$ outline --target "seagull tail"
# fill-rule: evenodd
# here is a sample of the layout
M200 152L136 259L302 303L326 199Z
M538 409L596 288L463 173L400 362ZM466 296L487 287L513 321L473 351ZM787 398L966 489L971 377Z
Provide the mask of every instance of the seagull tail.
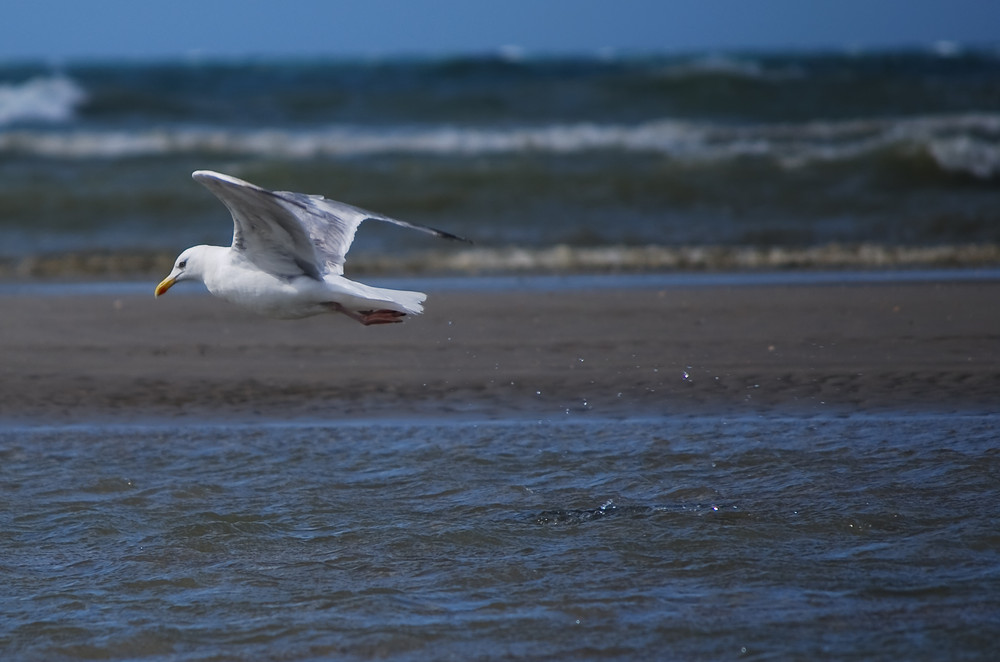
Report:
M354 311L390 310L410 315L417 315L423 312L422 304L426 298L426 294L421 292L374 287L353 281L338 275L328 274L324 280L330 289L331 301L338 303L348 309Z
M420 292L397 290L388 290L386 294L390 294L389 300L399 307L393 306L392 308L411 315L417 315L423 313L423 303L426 298L425 294Z

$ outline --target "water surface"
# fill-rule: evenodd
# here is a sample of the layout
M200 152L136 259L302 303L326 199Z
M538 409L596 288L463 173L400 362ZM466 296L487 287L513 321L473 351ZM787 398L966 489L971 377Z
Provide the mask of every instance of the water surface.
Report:
M246 426L7 427L0 434L0 544L4 582L0 649L6 659L501 659L727 659L991 659L1000 625L1000 548L993 510L1000 499L1000 420L995 416L709 417L612 420L574 416L564 420L488 422L402 421Z
M1000 58L994 50L952 52L708 54L557 58L470 57L384 60L211 60L68 62L63 67L0 62L0 259L67 253L176 252L194 243L229 243L232 229L222 205L188 177L193 169L207 168L231 173L270 188L317 193L471 237L480 248L519 247L523 252L498 258L500 269L528 264L550 269L543 252L554 245L574 251L625 246L719 245L761 249L865 243L888 247L1000 243L1000 192ZM435 241L392 230L365 227L352 258L437 248ZM440 268L435 255L415 258L425 270ZM617 262L639 270L645 260L624 255Z

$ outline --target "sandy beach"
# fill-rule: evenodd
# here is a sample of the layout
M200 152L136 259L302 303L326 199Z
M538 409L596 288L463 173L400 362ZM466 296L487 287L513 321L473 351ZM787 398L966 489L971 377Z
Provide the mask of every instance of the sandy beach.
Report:
M552 292L430 292L426 314L399 325L365 328L337 315L293 321L263 320L203 294L179 292L156 300L150 295L4 295L0 337L4 356L0 389L0 420L15 422L46 423L165 420L318 420L469 416L487 418L530 416L548 419L577 414L617 417L699 414L740 415L757 412L844 413L878 410L995 411L1000 404L1000 282L694 287Z

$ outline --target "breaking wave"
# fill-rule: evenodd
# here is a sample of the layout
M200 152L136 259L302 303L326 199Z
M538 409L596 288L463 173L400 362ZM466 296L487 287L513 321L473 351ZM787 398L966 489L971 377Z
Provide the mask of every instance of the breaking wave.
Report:
M848 161L890 152L902 158L930 158L943 170L989 180L1000 175L1000 114L983 113L914 117L731 126L700 122L667 119L630 125L572 124L503 128L448 126L382 129L342 126L303 130L268 128L245 129L173 126L136 130L66 129L62 130L22 129L0 132L0 154L21 154L53 158L118 158L199 154L297 159L350 157L400 153L448 157L526 153L570 154L597 150L657 153L682 162L708 163L747 158L770 159L783 168L794 169L818 163ZM58 120L71 110L72 102L66 101L61 105L52 104L44 115L40 105L32 117ZM0 117L14 117L13 109L0 102Z
M993 244L958 244L927 246L908 246L867 243L847 244L832 243L812 247L700 246L665 246L661 245L582 247L562 245L530 249L521 247L464 249L455 251L419 253L408 256L364 256L351 263L355 272L391 273L395 269L411 273L455 273L478 274L501 273L591 273L614 272L703 271L941 267L972 267L991 266L1000 263L1000 246Z
M360 253L352 256L349 270L352 275L423 275L570 274L698 272L939 268L995 268L1000 262L1000 244L989 243L918 246L887 245L872 243L846 244L834 243L811 247L696 246L609 246L590 248L561 245L537 248L474 248L451 251L412 252L392 255ZM0 257L0 279L153 278L170 270L176 251L157 252L137 250L121 251L92 251Z
M87 98L83 89L71 79L62 76L34 77L22 83L8 83L0 84L0 126L22 123L45 122L64 122L73 119L77 106Z

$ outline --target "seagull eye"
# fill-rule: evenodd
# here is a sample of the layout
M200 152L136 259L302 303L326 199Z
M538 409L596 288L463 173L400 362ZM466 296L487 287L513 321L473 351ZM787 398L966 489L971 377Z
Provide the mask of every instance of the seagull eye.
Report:
M182 269L186 268L187 260L183 260L179 262L178 261L177 268Z

